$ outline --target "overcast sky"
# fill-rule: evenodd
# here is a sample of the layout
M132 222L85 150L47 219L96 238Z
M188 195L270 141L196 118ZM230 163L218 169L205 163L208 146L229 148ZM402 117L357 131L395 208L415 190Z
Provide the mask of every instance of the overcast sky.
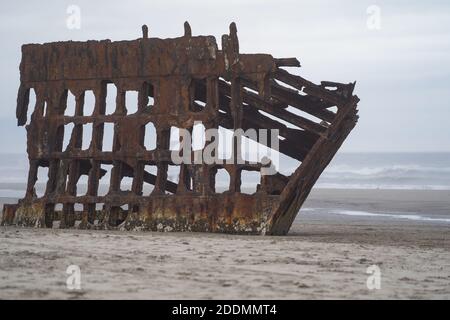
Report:
M15 126L15 107L19 78L20 48L22 44L58 41L98 39L125 40L141 38L141 24L148 24L151 37L175 37L183 35L183 22L189 20L194 35L203 34L214 35L220 44L221 35L228 32L229 22L236 21L241 53L269 53L277 57L297 57L303 66L297 72L315 83L324 80L344 82L357 81L355 93L360 97L360 121L345 143L343 150L355 152L364 151L450 151L450 9L450 1L281 1L231 0L220 2L216 1L79 1L22 1L17 0L8 2L2 1L0 13L1 50L0 55L0 94L2 98L0 112L0 139L1 152L25 152L25 128ZM67 29L68 5L77 5L81 11L81 29ZM380 29L369 28L366 21L373 22L374 12L367 9L374 4L380 9Z

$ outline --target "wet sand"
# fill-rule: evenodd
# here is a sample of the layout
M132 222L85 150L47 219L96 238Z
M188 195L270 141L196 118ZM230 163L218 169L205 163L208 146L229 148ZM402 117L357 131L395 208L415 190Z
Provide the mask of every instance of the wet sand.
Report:
M288 235L283 237L225 235L221 234L94 231L0 227L0 298L75 299L201 299L397 299L450 299L450 223L443 223L381 217L334 214L338 209L378 212L388 212L408 214L425 214L430 217L449 217L449 191L374 192L343 190L316 190L312 194ZM81 268L81 290L68 290L66 286L66 268L73 263ZM376 264L381 270L381 289L368 290L366 283L368 276L366 269Z

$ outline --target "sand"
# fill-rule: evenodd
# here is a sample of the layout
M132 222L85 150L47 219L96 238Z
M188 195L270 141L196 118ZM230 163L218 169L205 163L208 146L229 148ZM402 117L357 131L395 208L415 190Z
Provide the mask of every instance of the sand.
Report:
M225 235L221 234L94 231L0 227L0 298L5 299L94 299L338 299L450 299L450 223L332 214L334 209L382 211L410 213L427 213L430 217L450 216L448 192L398 191L375 192L344 190L315 190L304 207L320 210L306 210L298 218L287 236L281 237ZM66 286L66 269L73 263L81 268L81 290L69 290ZM368 290L366 283L368 276L366 269L376 264L381 270L381 289Z

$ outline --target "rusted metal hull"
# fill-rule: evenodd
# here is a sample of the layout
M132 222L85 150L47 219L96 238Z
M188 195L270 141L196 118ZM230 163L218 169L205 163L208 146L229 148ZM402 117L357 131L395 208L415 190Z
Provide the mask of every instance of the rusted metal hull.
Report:
M146 27L142 39L116 42L108 41L66 42L22 46L21 79L17 102L18 125L26 125L30 166L26 196L16 205L5 205L1 224L41 227L54 227L57 220L60 228L125 229L132 230L214 232L281 235L287 233L294 219L314 184L356 123L358 97L352 94L355 83L322 82L319 86L282 68L300 65L296 59L276 59L266 54L240 54L235 24L230 25L230 34L222 36L222 50L218 49L215 39L210 36L192 36L189 25L185 23L185 36L174 39L148 38ZM180 164L178 182L167 180L168 165L175 165L169 147L171 127L191 129L200 120L206 129L222 127L229 129L279 129L279 152L302 162L292 175L262 175L256 192L250 195L241 193L241 171L246 170L260 172L265 165L261 163L203 164ZM225 169L230 177L229 189L223 194L215 191L215 175L218 169ZM38 169L49 168L45 194L37 198L35 190ZM108 193L102 197L98 193L100 179L105 173L101 166L106 164L112 166ZM106 115L107 84L113 84L117 89L115 112ZM150 151L144 146L145 128L150 123L155 126L156 148ZM112 151L103 149L105 124L114 124ZM138 93L137 112L129 114L125 96L130 90ZM85 114L85 91L93 91L95 102L92 114ZM93 125L89 148L82 150L84 125ZM88 176L87 194L77 194L77 184L83 175ZM66 114L68 94L73 94L76 102L74 115ZM133 178L131 191L120 190L123 177ZM36 93L36 105L29 106L30 89ZM151 194L144 194L143 183L153 185ZM146 172L145 165L157 167L156 174ZM63 150L64 134L71 136L68 146ZM66 131L69 124L73 125L72 133ZM29 108L33 108L30 120L27 114ZM238 157L236 150L231 157Z
M82 210L67 214L61 212L45 210L45 202L24 203L15 208L15 213L12 219L10 214L9 223L21 226L52 227L55 220L60 228L99 229L109 229L151 231L172 231L213 232L252 234L265 234L269 227L269 216L278 203L278 197L274 196L268 197L264 195L257 196L242 194L237 195L229 194L224 194L217 196L174 196L144 197L136 202L138 207L136 211L129 212L117 206L106 207L98 209L91 213Z

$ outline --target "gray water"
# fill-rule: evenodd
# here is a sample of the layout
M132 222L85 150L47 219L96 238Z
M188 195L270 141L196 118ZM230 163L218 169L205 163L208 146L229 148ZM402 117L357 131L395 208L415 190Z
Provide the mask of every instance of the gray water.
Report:
M320 178L316 186L324 188L344 188L367 189L407 189L446 190L450 190L450 153L338 153L329 166L324 172Z
M384 189L401 189L450 190L450 153L338 153L319 179L315 187L320 188ZM0 197L23 197L27 179L28 161L25 154L0 154ZM38 175L37 189L44 189L47 171L41 170ZM288 172L295 170L294 162L285 159L280 165ZM252 176L244 182L244 188L256 184L259 176ZM108 182L108 176L101 181L105 189ZM169 179L176 181L177 179L169 172ZM85 182L81 180L79 188L83 189Z

